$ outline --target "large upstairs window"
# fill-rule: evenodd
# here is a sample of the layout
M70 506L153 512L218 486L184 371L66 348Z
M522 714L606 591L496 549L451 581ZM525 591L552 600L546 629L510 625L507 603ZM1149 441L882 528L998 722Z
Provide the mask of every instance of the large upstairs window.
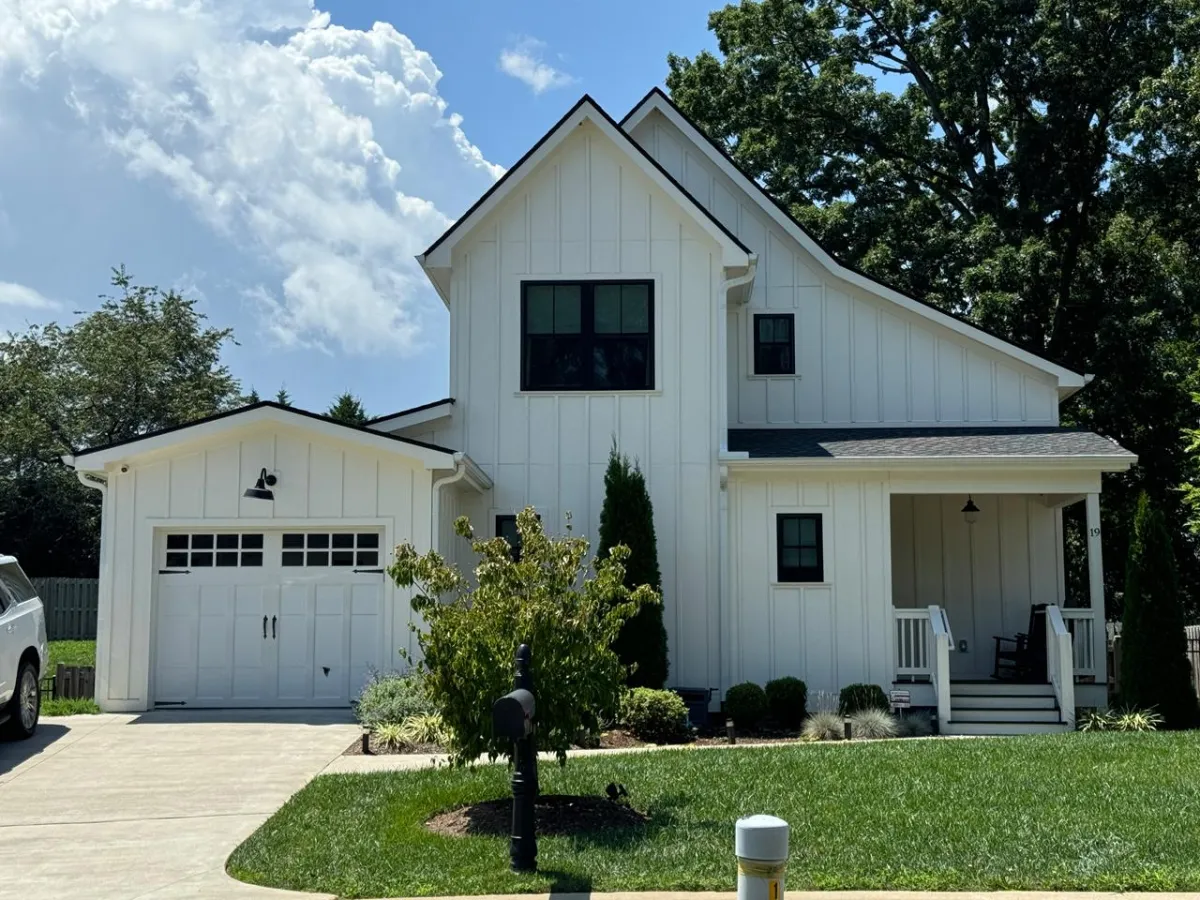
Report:
M522 287L522 334L521 389L529 391L612 391L653 389L653 283L648 281L580 281L572 282L523 282Z

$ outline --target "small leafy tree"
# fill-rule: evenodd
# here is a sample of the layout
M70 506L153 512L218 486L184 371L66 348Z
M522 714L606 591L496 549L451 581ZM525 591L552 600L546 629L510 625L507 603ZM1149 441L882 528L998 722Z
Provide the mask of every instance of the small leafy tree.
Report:
M1122 669L1121 700L1126 706L1155 710L1162 715L1168 728L1194 727L1198 718L1197 700L1191 683L1180 594L1171 540L1162 515L1142 492L1138 501L1127 561L1122 634Z
M661 577L658 563L652 504L643 474L635 463L619 452L614 439L605 476L605 497L600 519L599 555L605 557L609 549L619 544L628 546L630 554L625 574L626 585L649 584L656 592L661 590ZM665 684L668 672L668 642L661 604L648 604L626 622L613 646L624 665L633 667L627 679L630 686L660 688Z
M327 412L327 416L343 423L356 426L361 426L367 421L368 417L360 400L348 391L338 396Z
M643 584L632 590L624 585L629 548L619 545L595 559L590 575L586 559L590 546L584 537L547 537L533 508L527 508L516 517L523 550L519 561L513 561L505 538L473 541L472 548L482 558L476 567L474 584L434 550L421 555L408 543L398 546L389 573L398 586L417 589L412 604L428 625L417 637L424 656L425 689L454 735L452 761L461 766L484 753L492 758L510 751L512 745L492 734L492 702L511 690L515 652L522 642L531 646L539 750L554 751L564 763L566 751L581 733L594 734L617 713L624 671L612 645L624 622L642 607L662 602L652 587ZM455 521L456 534L469 539L473 532L464 516Z

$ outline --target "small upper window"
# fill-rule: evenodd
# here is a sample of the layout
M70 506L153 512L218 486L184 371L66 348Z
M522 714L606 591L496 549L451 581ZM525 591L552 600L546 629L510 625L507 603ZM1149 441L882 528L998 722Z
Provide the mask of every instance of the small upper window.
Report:
M497 515L495 521L495 536L506 539L512 549L513 559L519 561L521 557L522 542L518 529L515 515Z
M755 314L754 319L754 373L760 375L795 375L795 351L794 316L790 314Z
M565 391L649 390L653 388L653 287L650 281L629 282L527 282L522 284L522 309L521 390Z
M777 518L777 578L778 582L803 583L824 581L823 560L822 518L820 514L780 514Z

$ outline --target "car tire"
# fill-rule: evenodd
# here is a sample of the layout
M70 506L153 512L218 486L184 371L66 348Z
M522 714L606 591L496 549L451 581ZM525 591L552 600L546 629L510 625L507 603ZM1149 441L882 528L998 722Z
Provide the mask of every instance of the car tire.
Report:
M5 712L9 717L4 726L7 736L20 740L31 738L36 730L40 713L40 692L37 669L33 662L27 660L22 662L18 672L15 689Z

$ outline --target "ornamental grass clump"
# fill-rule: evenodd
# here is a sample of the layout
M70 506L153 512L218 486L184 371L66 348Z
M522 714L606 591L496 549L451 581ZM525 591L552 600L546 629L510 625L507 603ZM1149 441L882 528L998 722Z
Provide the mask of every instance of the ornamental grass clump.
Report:
M538 749L556 753L561 761L580 734L598 734L603 723L615 718L627 670L612 648L623 624L645 605L661 603L658 593L646 584L631 588L623 583L629 550L621 544L588 563L589 541L572 535L568 516L566 537L548 536L531 506L516 516L522 551L516 560L504 537L471 541L480 559L470 580L434 550L420 555L410 543L397 546L389 574L399 587L415 589L412 606L425 622L424 630L411 623L423 654L424 688L453 738L451 762L462 766L483 754L493 759L512 750L510 742L491 733L493 701L512 690L514 657L522 642L531 647L531 672L537 704ZM472 539L471 523L463 516L454 522L457 535Z
M897 722L891 714L878 709L865 709L850 715L851 734L854 739L879 739L896 737L898 733Z
M811 741L825 741L842 740L844 736L844 721L842 716L832 712L818 712L810 716L804 723L802 729L802 738Z

